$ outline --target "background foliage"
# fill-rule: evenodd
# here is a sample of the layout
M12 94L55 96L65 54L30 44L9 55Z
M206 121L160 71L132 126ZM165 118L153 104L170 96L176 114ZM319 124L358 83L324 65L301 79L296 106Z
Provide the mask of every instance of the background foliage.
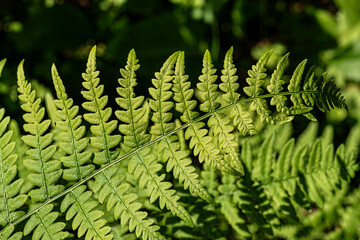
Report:
M238 70L239 80L246 78L246 71L254 62L254 58L258 58L270 48L274 48L275 52L266 67L273 70L280 55L290 51L289 62L289 69L293 70L301 59L307 58L311 64L319 65L318 71L325 70L333 77L345 96L350 110L334 110L326 115L318 114L320 132L325 128L325 122L330 123L334 130L334 143L336 147L345 141L350 130L360 119L360 5L357 0L319 0L315 1L275 0L130 0L25 0L18 1L3 0L0 4L0 59L4 58L8 59L0 80L0 106L7 109L6 113L19 122L23 123L17 98L16 75L16 68L21 59L28 59L25 68L27 76L43 99L49 90L54 96L50 69L53 62L57 63L63 79L68 86L67 93L78 103L82 102L81 89L81 73L89 51L95 43L98 47L98 67L101 71L101 82L106 86L105 93L115 97L117 84L113 76L119 76L118 67L125 65L126 54L134 47L142 67L137 76L140 87L136 87L137 95L146 95L153 73L158 70L169 55L178 50L185 50L187 71L190 76L198 76L201 70L202 55L207 48L211 51L215 67L221 69L222 60L230 46L234 47L234 63ZM294 137L299 136L307 126L308 120L300 117L295 120ZM351 184L352 189L358 189L360 178L355 176ZM342 207L346 211L347 202L360 195L353 194L348 200L344 200ZM336 214L341 215L342 209L338 209Z

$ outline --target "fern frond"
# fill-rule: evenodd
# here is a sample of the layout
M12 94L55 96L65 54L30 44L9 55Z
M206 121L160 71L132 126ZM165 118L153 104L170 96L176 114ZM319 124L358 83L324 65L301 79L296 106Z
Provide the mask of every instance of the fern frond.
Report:
M61 212L66 212L66 220L68 221L73 218L72 227L73 230L79 229L77 234L80 239L84 234L86 240L96 239L107 240L113 239L112 234L109 234L111 228L105 225L107 221L101 218L104 214L102 211L94 209L98 206L98 202L91 199L92 191L86 191L86 185L81 185L66 195L61 204Z
M320 110L325 111L329 111L330 109L337 108L346 108L347 110L347 105L345 104L345 100L343 96L341 95L340 90L333 81L329 80L327 81L326 81L322 84L321 89L319 96L315 97L314 98L315 101Z
M82 84L86 90L80 92L87 101L82 104L84 109L91 113L84 113L84 119L91 124L90 130L95 136L90 138L91 147L92 146L100 150L100 152L95 152L93 162L96 164L106 164L117 158L118 152L111 150L119 144L121 139L120 135L110 135L117 128L117 120L109 120L112 114L112 109L106 106L108 99L107 95L102 96L104 89L104 85L99 85L100 81L99 77L99 71L96 71L96 45L91 50L88 59L86 71L82 76L84 80Z
M124 138L123 145L129 149L133 149L143 144L144 144L150 140L150 134L142 134L148 128L148 123L140 120L146 115L146 111L144 107L140 107L144 101L144 96L135 97L134 88L137 84L135 71L139 69L138 59L136 57L135 51L131 50L128 56L127 63L124 69L120 69L121 76L123 77L118 79L120 86L116 89L120 97L116 98L116 102L121 108L126 110L118 110L114 113L118 119L125 124L119 124L119 131L124 134Z
M214 83L218 77L214 75L216 71L213 67L210 52L206 49L203 60L203 64L202 75L198 76L200 81L197 85L200 93L200 97L204 102L199 106L201 111L208 112L214 112L210 117L208 121L208 125L216 138L220 146L220 148L225 154L224 158L236 170L243 175L244 171L242 164L239 158L238 144L236 141L235 136L232 132L235 128L229 123L231 122L229 118L227 118L225 113L219 113L214 111L221 105L216 101L219 95L217 91L218 86Z
M266 53L258 60L257 64L252 66L252 70L248 71L249 78L246 78L246 82L250 85L248 87L244 87L243 89L246 95L253 99L249 108L254 111L256 110L258 114L263 122L270 122L270 115L271 111L269 110L265 99L258 98L263 92L262 86L263 87L265 80L267 76L265 66L269 59L273 51L271 50Z
M145 113L145 109L141 105L144 99L143 97L136 97L133 88L136 84L136 78L135 71L139 68L138 61L134 50L131 50L128 56L127 64L125 68L120 70L122 76L119 80L120 87L116 88L120 97L116 99L118 105L125 110L117 110L115 113L119 120L126 124L119 124L119 131L125 135L123 144L129 149L137 148L150 140L150 135L146 133L147 123L140 121ZM158 163L157 156L151 152L151 148L145 148L134 154L131 159L128 166L129 172L134 175L135 179L139 179L139 188L147 188L147 192L150 197L150 203L159 199L159 204L161 209L166 206L173 214L178 216L191 226L193 226L192 220L189 214L178 201L180 197L176 194L175 190L171 189L171 183L164 181L165 174L158 176L157 172L163 167ZM165 62L165 67L170 62L175 60L178 52L169 57L170 60Z
M285 81L281 79L285 70L289 54L286 54L286 55L282 57L282 59L278 62L276 70L273 73L270 80L270 84L267 86L267 90L268 90L270 94L276 95L271 98L270 104L276 106L276 111L281 112L285 110L286 103L287 99L285 96L279 95L278 95L283 89L283 87L282 87L285 83Z
M199 155L199 161L200 163L204 162L210 165L230 174L240 175L220 154L220 150L216 148L215 144L212 141L212 137L208 136L208 130L204 128L205 124L204 122L193 122L200 114L193 109L196 107L196 101L191 99L194 93L194 90L190 88L191 84L188 80L188 75L185 75L184 55L179 54L175 68L175 74L173 88L174 95L173 97L176 102L175 109L183 115L179 118L185 123L190 124L185 133L185 138L190 140L189 147L192 149L195 156Z
M12 234L13 230L14 230L11 224L16 220L25 214L24 211L17 210L23 206L27 199L27 195L19 194L19 193L24 181L23 179L15 179L17 172L17 167L15 164L18 158L17 154L12 154L15 147L15 142L11 142L12 135L12 131L7 129L10 121L10 117L4 117L5 110L2 107L0 110L0 226L8 226L8 228L1 237L1 239L10 239L10 236L15 239L21 238L22 234L23 233L19 232Z
M99 201L102 205L108 197L106 206L108 211L110 212L113 208L115 220L120 219L121 227L129 226L129 231L135 231L137 238L141 236L143 240L150 239L148 240L157 239L165 239L159 232L158 234L159 227L155 225L153 220L146 220L147 213L139 210L143 204L136 202L138 198L137 194L129 192L130 185L124 182L125 176L119 172L115 166L107 170L101 175L96 178L94 187L94 191L98 193L99 197Z
M250 110L256 111L262 122L265 122L278 125L291 121L295 115L302 115L313 121L316 121L315 117L310 112L316 103L320 110L329 110L336 107L341 108L346 108L344 97L339 92L339 90L332 81L325 81L326 75L324 75L319 78L315 79L313 68L310 68L302 84L302 78L307 60L302 61L297 67L292 75L288 88L288 92L283 91L285 82L281 78L285 70L288 54L283 57L278 63L277 68L271 76L269 84L266 83L267 74L265 66L273 51L269 51L262 56L256 65L253 65L252 70L248 71L249 76L246 80L249 86L243 88L245 94L249 96L250 104ZM268 103L265 98L271 97L270 104L276 106L276 112L272 112L269 108ZM267 90L271 94L263 95L263 88ZM288 95L290 95L290 100L293 105L289 107ZM241 101L237 104L241 105ZM279 116L274 116L276 114Z
M229 104L234 104L231 109L230 116L233 120L234 125L238 127L239 131L244 135L253 135L257 133L253 124L252 125L253 120L251 118L246 105L241 103L235 104L234 103L238 102L240 98L240 94L236 92L239 87L239 83L237 83L238 78L239 77L235 75L237 70L233 62L233 46L227 52L225 56L221 79L222 83L218 87L224 92L221 96L225 103L231 105Z
M222 184L219 185L218 190L221 194L216 200L220 205L220 211L225 217L227 221L235 232L243 238L248 239L252 236L251 235L246 223L245 219L240 216L241 212L237 207L237 203L233 201L234 197L235 197L234 192L238 189L234 183L234 176L229 175L225 173L222 178Z
M2 73L2 72L7 60L6 58L5 58L1 60L0 63L0 78Z
M62 175L61 162L57 160L51 160L56 150L56 145L51 145L53 138L53 134L51 133L44 134L48 129L50 125L50 120L43 120L45 113L45 108L40 106L41 100L36 98L35 90L31 90L31 85L25 78L22 61L19 65L17 73L18 77L18 84L19 100L24 103L20 106L26 113L22 116L25 122L24 129L29 134L22 137L22 140L31 148L26 151L28 158L23 161L26 168L34 173L28 174L28 180L38 188L30 191L28 195L35 201L43 201L47 200L64 190L64 186L55 184Z
M173 80L173 71L172 69L176 60L174 55L174 59L168 59L159 72L155 73L155 79L151 79L155 88L150 88L149 91L153 99L150 100L150 106L153 111L152 121L156 124L152 125L151 132L154 137L161 137L166 133L175 129L175 123L171 122L172 115L169 111L173 107L174 103L168 100L172 97L171 87L172 87L171 81ZM167 172L173 171L174 177L179 179L180 182L184 182L184 187L185 189L189 188L190 192L195 194L209 202L214 202L206 190L200 183L198 179L198 175L195 168L191 165L193 160L189 157L190 153L188 150L183 150L177 136L173 135L165 138L157 146L159 152L163 154L163 159L167 164L166 168ZM184 53L180 51L179 55L183 55Z
M242 212L248 216L252 224L256 224L260 229L261 233L265 235L266 234L272 236L276 228L280 226L280 222L278 217L276 216L275 211L269 199L266 195L263 187L255 182L250 178L251 174L247 173L244 178L240 180L237 184L237 189L234 190L234 202L242 211Z
M90 152L84 150L87 146L89 142L88 138L84 138L85 130L85 126L81 126L82 119L80 115L78 115L79 107L77 106L73 106L73 100L67 96L64 85L54 64L52 67L52 76L58 100L54 100L55 107L59 109L56 113L57 118L60 120L56 121L56 126L59 130L59 137L58 135L59 146L66 154L66 156L62 156L60 160L67 169L63 169L63 179L70 181L77 181L82 179L94 171L95 167L94 165L88 163L92 155Z
M59 215L59 213L53 210L53 204L48 204L38 211L33 214L30 218L25 225L24 230L24 237L32 232L32 240L44 239L55 240L65 239L70 233L62 231L65 227L66 224L61 222L55 222Z
M312 146L302 145L302 147L296 147L293 139L289 140L281 151L277 160L273 157L275 153L271 146L274 144L275 135L273 134L266 139L262 145L257 159L252 164L254 169L252 173L252 178L262 183L265 189L266 193L273 197L278 204L283 205L282 209L288 209L282 213L291 215L296 218L292 213L294 213L290 202L284 198L293 197L295 201L304 201L304 199L300 199L298 194L304 195L310 201L316 203L318 207L323 207L325 201L327 201L339 187L341 181L348 181L349 179L359 167L355 158L350 154L347 155L343 145L340 145L334 155L334 148L332 144L322 147L322 142L319 138Z

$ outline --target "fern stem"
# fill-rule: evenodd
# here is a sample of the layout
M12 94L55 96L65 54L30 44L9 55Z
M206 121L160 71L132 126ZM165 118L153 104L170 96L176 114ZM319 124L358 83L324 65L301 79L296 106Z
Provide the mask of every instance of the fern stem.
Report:
M30 212L26 214L11 224L14 226L18 224L38 211L48 204L53 202L58 199L62 197L76 188L84 184L95 176L103 172L107 169L113 166L127 158L156 143L174 134L179 131L187 128L195 123L203 120L215 114L216 113L224 110L239 104L250 102L257 98L260 99L269 98L274 96L283 95L293 95L294 93L301 94L305 93L310 94L320 94L320 91L299 91L295 92L284 92L276 94L266 94L259 96L255 98L249 98L240 100L233 103L217 109L211 112L205 114L197 118L186 123L181 126L170 131L155 139L148 142L129 152L115 160L100 168L78 182L62 192L47 200L38 207ZM3 229L0 233L4 231Z

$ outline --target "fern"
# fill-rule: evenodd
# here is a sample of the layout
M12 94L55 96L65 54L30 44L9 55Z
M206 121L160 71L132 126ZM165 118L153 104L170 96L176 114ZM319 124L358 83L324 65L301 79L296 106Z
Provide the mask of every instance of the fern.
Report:
M233 104L239 101L241 95L237 91L239 87L239 83L237 83L238 78L235 74L237 69L233 63L233 48L231 47L228 51L225 56L221 79L222 83L218 86L224 93L222 97L226 104L232 104L233 106L230 113L230 117L233 118L234 125L238 127L239 131L244 135L252 135L256 134L256 131L249 113L245 105L241 103L237 104Z
M83 138L85 131L85 126L81 126L81 116L78 115L79 107L77 106L73 106L73 100L67 96L64 85L54 64L52 67L52 75L54 84L58 99L54 101L56 109L59 109L55 116L60 120L56 121L56 126L59 130L59 146L66 154L66 156L62 156L60 160L66 168L63 173L63 178L68 181L79 181L94 171L95 167L91 164L87 164L92 156L91 152L83 150L88 146L89 138Z
M123 78L118 79L120 86L117 90L120 97L116 99L118 104L123 110L119 110L115 113L119 120L128 124L120 124L119 131L125 135L124 146L129 149L133 148L137 148L150 140L150 135L146 133L147 123L141 121L142 118L146 111L143 107L140 107L143 102L144 97L135 97L133 90L136 84L135 72L139 67L134 50L129 53L126 69L120 71ZM153 202L159 198L159 202L160 208L167 207L173 214L177 215L190 225L193 225L192 219L184 207L179 204L178 200L180 197L176 195L174 190L170 189L171 183L164 181L165 175L158 175L157 172L163 167L157 161L156 155L151 153L151 148L145 148L139 152L135 153L129 163L129 173L132 173L136 179L140 179L139 186L141 188L147 187L147 193L150 198L150 202ZM162 71L164 71L163 75L167 75L166 71L170 71L173 65L177 54L175 53L165 62Z
M23 179L18 179L14 181L17 173L17 166L14 164L17 160L17 155L12 153L16 143L10 142L12 135L12 131L7 131L7 128L10 121L10 117L4 117L5 110L0 108L0 181L1 185L0 192L0 226L8 226L5 231L5 233L1 235L1 239L7 239L14 229L12 223L20 217L26 213L22 211L17 210L23 206L27 199L27 195L19 193L24 181ZM17 239L21 238L22 233L18 232L13 235L13 239Z
M62 174L61 164L59 160L53 160L51 159L56 150L56 146L51 144L54 135L51 133L44 134L48 129L50 125L50 120L43 120L45 113L45 108L40 106L41 100L36 98L36 92L31 89L31 84L26 81L23 69L23 60L18 67L18 84L19 100L23 102L21 108L26 112L23 116L25 122L24 129L29 134L22 137L22 139L30 148L26 153L29 158L24 160L24 166L32 172L32 173L28 175L28 180L38 188L30 191L28 195L32 198L33 201L40 201L42 202L47 200L64 190L64 186L54 184L58 181Z
M94 171L95 167L91 164L83 165L88 162L92 154L87 151L82 152L88 144L88 138L82 138L85 132L85 126L80 126L82 118L78 115L78 106L73 106L73 100L67 97L63 83L54 64L52 70L53 80L58 99L54 101L55 105L59 110L56 115L57 117L56 126L59 130L59 146L66 154L60 158L65 167L69 167L69 169L65 169L63 175L63 179L70 181L79 181ZM92 193L89 191L85 192L86 186L81 185L68 193L65 197L61 204L61 212L66 212L66 220L74 219L72 224L73 230L78 229L78 238L86 233L86 239L112 239L112 235L108 235L111 227L103 227L106 223L106 219L99 219L104 213L98 210L90 211L94 208L98 206L98 203L90 198Z
M173 88L174 94L174 99L177 103L175 105L175 109L179 112L184 114L179 118L184 122L190 124L190 127L186 130L185 134L185 138L190 140L190 148L193 148L194 156L199 155L199 159L200 163L204 162L204 161L212 166L215 166L219 169L225 172L238 175L239 173L226 161L220 155L220 150L216 148L215 144L211 142L212 138L208 135L207 137L208 131L205 127L204 129L205 123L201 122L191 122L199 116L199 112L193 111L196 105L196 101L191 99L195 90L190 89L190 82L187 81L188 77L185 73L184 58L181 54L177 61L175 69L175 75Z
M238 145L234 134L232 134L234 127L230 123L230 119L226 117L226 114L220 113L215 112L208 120L208 125L216 138L222 150L225 154L224 158L234 169L244 175L244 170L239 158ZM204 56L203 65L202 75L199 77L200 83L197 84L201 97L204 102L199 106L201 111L208 112L212 112L216 110L220 104L216 102L217 98L218 98L220 93L216 92L218 86L214 83L217 77L218 76L214 75L216 71L213 67L210 52L206 51Z
M105 108L108 101L108 95L101 96L104 90L104 86L99 84L100 80L98 77L100 72L96 70L96 47L93 47L89 55L86 71L87 72L82 74L83 80L83 86L86 90L80 92L87 101L82 104L83 108L91 113L84 114L84 119L92 125L90 129L95 136L90 138L91 145L101 151L94 153L94 158L93 162L96 164L104 164L109 163L118 156L118 152L110 150L118 145L121 139L120 135L110 135L117 128L117 121L113 120L109 121L113 110L109 107Z
M187 150L181 150L180 142L175 135L164 138L158 145L159 152L164 152L163 155L164 161L168 163L166 169L169 173L172 169L174 177L179 179L181 183L184 182L185 189L189 188L190 192L194 193L208 202L212 202L213 200L206 190L200 183L195 169L191 164L190 152ZM150 95L154 98L150 102L150 106L154 113L152 117L154 124L151 129L151 133L156 137L161 137L166 133L175 129L175 123L170 121L173 115L169 112L174 104L169 100L172 95L171 89L172 85L171 82L173 78L172 76L172 71L167 71L165 63L161 71L155 74L156 78L152 80L155 88L149 88ZM180 52L178 56L178 60L183 59L184 52ZM168 64L171 64L170 60Z
M257 136L239 140L239 135L256 135L255 119L258 115L261 121L277 125L291 121L296 114L315 120L311 112L316 106L323 111L338 107L346 107L344 99L332 81L325 80L326 75L316 78L312 67L302 81L306 61L301 62L292 75L288 84L283 80L288 54L281 59L271 77L267 77L265 66L272 53L268 51L248 73L247 85L240 91L233 58L233 47L226 54L219 82L208 50L204 53L202 73L196 86L196 96L185 70L185 52L176 52L168 58L152 80L153 86L149 89L150 99L134 94L137 83L136 72L140 67L134 50L130 50L125 68L121 68L116 100L119 110L107 107L109 101L96 68L96 46L89 53L81 94L85 99L82 105L86 112L81 116L79 108L66 93L65 86L54 64L51 71L57 99L47 95L47 113L26 79L21 61L18 70L18 93L22 104L25 134L21 137L25 145L13 137L13 131L8 128L10 117L3 118L4 110L0 110L0 209L1 239L18 239L31 234L33 239L56 239L73 238L98 239L110 239L121 237L124 231L133 232L131 236L144 239L191 238L205 234L206 238L213 239L221 237L263 238L284 236L288 231L298 237L303 226L313 227L312 222L302 222L301 213L315 206L325 213L333 196L338 196L339 200L332 209L342 203L341 187L346 189L359 167L356 161L356 130L351 133L347 144L335 148L332 144L333 131L327 127L321 139L316 140L314 124L297 140L291 139L288 124L277 130L270 128ZM342 236L356 236L349 223L344 220ZM15 164L18 156L22 158L18 166L25 165L29 174ZM348 209L343 217L357 218ZM90 124L89 132L82 122L82 117ZM24 176L30 183L24 188ZM4 59L0 64L0 73L5 63ZM26 156L20 151L26 146ZM181 122L174 117L179 114ZM113 110L117 119L113 119Z

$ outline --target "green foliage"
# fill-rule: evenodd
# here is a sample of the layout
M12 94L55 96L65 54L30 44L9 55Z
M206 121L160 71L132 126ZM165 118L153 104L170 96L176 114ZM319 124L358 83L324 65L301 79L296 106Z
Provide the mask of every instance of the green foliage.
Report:
M83 79L84 115L69 96L54 64L51 71L57 99L46 98L49 119L45 119L46 112L30 83L25 79L22 61L18 69L18 89L24 115L24 134L21 138L28 147L24 157L12 141L12 130L8 129L9 117L3 118L4 110L0 110L0 222L2 239L20 239L32 233L32 239L62 239L66 238L109 239L135 236L144 239L167 239L200 238L213 239L238 237L249 239L255 236L262 239L283 236L289 231L295 236L300 236L302 227L313 227L312 222L303 222L300 215L314 207L326 212L333 196L340 196L359 168L356 158L358 143L355 139L357 127L350 135L346 145L342 144L334 150L332 129L326 128L321 138L316 140L315 124L296 140L290 138L289 125L273 126L255 136L257 119L263 122L278 125L291 121L295 115L302 115L314 121L313 109L327 110L346 107L343 97L333 82L325 79L326 75L316 78L312 67L302 79L306 61L301 62L287 84L283 79L288 54L281 59L272 75L268 79L266 64L273 51L266 52L248 73L247 84L241 91L233 60L233 47L226 53L219 87L215 70L209 50L204 53L202 73L195 88L191 87L189 76L185 74L185 52L175 52L165 62L152 80L153 87L149 88L150 99L136 95L138 62L135 51L130 50L125 67L120 69L116 101L118 108L107 106L110 101L100 80L96 64L96 46L89 55ZM20 191L24 181L16 164L17 156L21 156L21 161L30 172L26 176L32 184L24 192ZM343 236L354 236L358 234L349 221L341 221ZM340 218L356 218L359 213L349 208ZM345 199L355 208L354 198ZM82 117L88 122L89 130L82 123ZM131 235L124 235L125 231L135 232Z
M41 101L38 97L36 100L36 91L31 89L31 85L25 78L22 61L19 66L17 71L18 79L18 85L19 99L22 103L21 107L26 113L22 116L25 122L24 129L28 134L23 136L22 139L25 144L29 146L29 148L26 153L28 158L24 160L25 167L33 173L28 175L28 180L38 188L30 191L28 195L32 198L33 201L39 201L43 202L58 194L64 190L64 186L60 185L56 185L56 183L62 175L61 162L52 158L56 150L57 146L52 144L53 138L53 133L46 133L51 123L50 119L43 120L45 113L45 108L40 106Z

